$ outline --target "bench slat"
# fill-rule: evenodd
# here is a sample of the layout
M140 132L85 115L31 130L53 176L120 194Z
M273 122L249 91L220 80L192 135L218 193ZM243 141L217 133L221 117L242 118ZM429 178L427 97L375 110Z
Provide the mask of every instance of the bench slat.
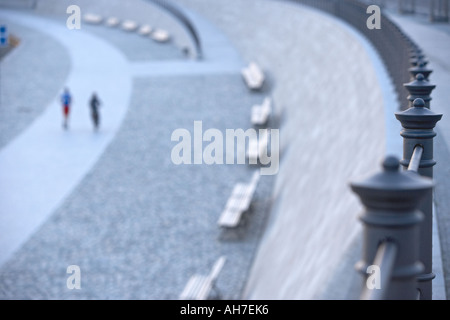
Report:
M231 227L236 227L240 219L240 217L243 212L244 211L240 211L236 210L237 211L225 211L221 216L218 222L219 225L223 227L228 227L233 228Z
M198 292L199 285L203 282L204 276L194 275L189 279L189 280L180 296L180 299L185 299L183 300L189 299L193 299L196 295L197 290Z
M224 265L226 261L226 257L225 256L221 256L215 263L212 269L210 276L211 280L215 281L217 278Z

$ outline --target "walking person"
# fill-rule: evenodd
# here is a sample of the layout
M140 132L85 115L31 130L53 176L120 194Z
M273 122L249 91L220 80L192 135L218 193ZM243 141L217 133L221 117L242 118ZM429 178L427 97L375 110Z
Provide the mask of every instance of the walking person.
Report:
M94 125L94 129L97 131L99 126L100 120L99 110L100 102L98 98L96 93L94 92L92 96L90 101L91 117Z
M63 120L64 118L63 124L63 128L66 129L68 128L68 121L70 112L70 108L72 100L72 98L68 88L65 88L63 93L61 96L61 101L63 108Z

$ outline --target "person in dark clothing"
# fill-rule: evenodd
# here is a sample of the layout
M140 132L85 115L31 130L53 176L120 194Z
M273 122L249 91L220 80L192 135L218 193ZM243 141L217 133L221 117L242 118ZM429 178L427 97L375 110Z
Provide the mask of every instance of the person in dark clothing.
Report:
M90 101L91 115L92 120L94 125L94 129L97 131L100 123L100 119L99 110L100 102L95 92L94 92L92 96Z

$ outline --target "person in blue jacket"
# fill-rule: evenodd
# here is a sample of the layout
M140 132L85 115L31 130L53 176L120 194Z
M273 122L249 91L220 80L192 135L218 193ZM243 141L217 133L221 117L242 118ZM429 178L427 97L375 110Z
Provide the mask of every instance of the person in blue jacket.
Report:
M72 98L68 88L65 88L63 93L61 96L61 101L63 108L63 114L64 120L63 125L64 129L67 129L68 127L68 121L70 112L70 108L72 100Z

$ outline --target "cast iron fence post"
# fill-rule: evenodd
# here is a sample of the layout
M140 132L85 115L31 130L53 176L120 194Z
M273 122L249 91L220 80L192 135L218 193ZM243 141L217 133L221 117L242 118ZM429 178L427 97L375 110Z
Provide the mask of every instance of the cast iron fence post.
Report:
M386 158L383 164L384 170L368 179L361 182L351 183L351 188L359 197L365 208L360 218L364 225L363 244L363 253L362 260L356 264L356 268L363 276L363 282L361 299L373 299L404 300L417 299L417 277L423 270L423 266L419 259L419 224L423 219L423 214L417 209L420 202L427 193L431 192L433 184L431 180L412 173L399 171L399 160L392 156ZM385 287L373 288L368 288L369 266L377 266L382 279L387 277L387 281L383 281ZM380 254L390 261L384 263L384 269L377 265ZM386 245L390 248L390 253L386 254Z
M413 82L416 78L418 74L422 74L424 78L424 80L429 81L429 77L430 75L433 71L432 70L427 68L426 65L427 65L424 61L420 61L416 66L410 68L409 71L411 75L411 79Z
M429 109L430 107L430 102L432 99L430 95L432 91L437 87L425 79L424 75L419 73L413 81L404 85L408 92L409 92L409 96L406 98L409 100L409 104L410 108L413 107L413 102L418 98L423 99L425 103L425 107Z
M406 168L408 168L412 155L416 146L421 146L423 150L422 156L419 165L418 173L423 176L433 178L433 166L437 163L433 158L433 139L436 135L434 128L437 122L442 118L442 114L437 114L427 108L424 100L420 98L413 101L413 107L403 112L399 112L395 114L396 118L400 121L403 128L401 135L403 138L403 159L400 163ZM421 299L432 299L432 280L435 276L432 271L432 232L433 227L432 218L432 209L433 201L432 194L429 194L420 207L425 216L424 222L420 226L420 260L424 265L425 269L423 274L418 277L419 281L419 287L421 294Z

